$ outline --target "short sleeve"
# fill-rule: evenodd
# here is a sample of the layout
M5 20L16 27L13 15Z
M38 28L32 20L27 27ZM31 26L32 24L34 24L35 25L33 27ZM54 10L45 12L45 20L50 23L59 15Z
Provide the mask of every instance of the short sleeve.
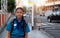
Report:
M11 23L9 23L11 22L7 23L6 31L7 29L7 31L11 31Z
M26 28L26 32L30 32L29 25L27 23Z

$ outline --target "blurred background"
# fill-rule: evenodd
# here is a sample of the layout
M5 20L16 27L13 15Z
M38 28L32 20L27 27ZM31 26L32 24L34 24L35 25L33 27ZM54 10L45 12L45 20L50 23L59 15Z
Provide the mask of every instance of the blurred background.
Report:
M60 0L0 0L0 38L7 38L7 34L6 27L7 25L6 24L11 21L11 20L15 18L15 17L14 13L16 8L20 7L24 8L25 11L24 16L24 17L26 21L29 25L29 27L31 31L28 35L28 38L60 38Z

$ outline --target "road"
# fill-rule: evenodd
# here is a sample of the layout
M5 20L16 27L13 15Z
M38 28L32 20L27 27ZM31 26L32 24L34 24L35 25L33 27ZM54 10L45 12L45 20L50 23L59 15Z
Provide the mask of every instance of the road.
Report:
M40 27L41 28L46 32L53 36L55 38L60 38L60 23L48 23L47 18L48 17L43 16L45 17L41 16L38 16L39 20L41 20ZM37 23L37 25L38 25L38 24Z

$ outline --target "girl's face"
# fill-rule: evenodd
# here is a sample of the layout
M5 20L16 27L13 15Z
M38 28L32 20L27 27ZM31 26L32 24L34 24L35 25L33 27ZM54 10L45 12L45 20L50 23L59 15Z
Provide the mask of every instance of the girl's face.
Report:
M21 9L17 9L15 14L18 19L22 18L23 14L23 11Z

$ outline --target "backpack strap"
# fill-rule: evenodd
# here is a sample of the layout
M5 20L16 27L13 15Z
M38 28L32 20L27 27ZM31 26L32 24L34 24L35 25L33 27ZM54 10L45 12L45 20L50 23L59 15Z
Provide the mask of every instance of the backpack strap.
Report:
M26 30L25 32L26 28L26 24L27 25L25 20L24 20L22 28L24 33L24 38L25 38L25 36Z
M14 27L14 18L11 22L11 28L10 35L13 31Z

